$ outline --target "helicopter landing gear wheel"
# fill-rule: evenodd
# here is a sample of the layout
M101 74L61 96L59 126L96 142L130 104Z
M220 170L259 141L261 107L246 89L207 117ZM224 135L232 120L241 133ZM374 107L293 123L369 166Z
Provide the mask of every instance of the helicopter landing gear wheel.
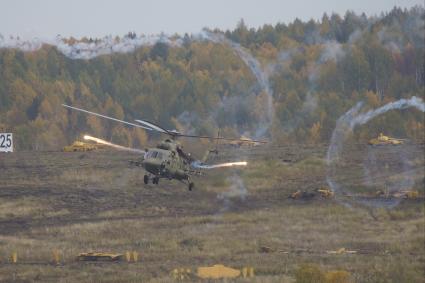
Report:
M193 191L192 190L194 187L194 183L192 182L190 182L188 186L189 191Z
M159 182L159 177L154 177L152 181L154 185L155 184L158 184Z
M148 184L149 182L149 176L148 175L144 175L144 179L142 180L144 180L144 184Z

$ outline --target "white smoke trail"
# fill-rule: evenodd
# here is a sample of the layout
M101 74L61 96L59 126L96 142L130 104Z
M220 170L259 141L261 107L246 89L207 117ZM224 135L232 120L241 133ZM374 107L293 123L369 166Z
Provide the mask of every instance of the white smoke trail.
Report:
M133 52L138 48L145 46L152 46L159 42L161 42L173 47L181 47L184 41L179 37L171 37L164 34L158 35L144 36L145 35L135 36L126 36L122 38L115 38L111 36L107 36L99 40L91 40L87 42L78 41L72 42L59 36L54 39L45 39L37 38L23 39L19 37L4 37L0 34L0 48L16 48L26 52L34 51L39 49L45 44L55 46L63 54L69 58L74 59L83 59L88 60L102 55L106 55L114 53L126 53ZM255 135L255 138L263 137L273 121L274 114L273 101L273 93L270 86L268 72L263 70L259 62L244 48L239 44L227 39L223 34L213 33L206 30L198 34L192 35L191 40L200 41L207 40L231 47L250 69L253 73L261 87L267 93L267 99L266 104L267 110L262 121L260 122Z
M425 105L422 99L415 96L411 97L413 98L407 99L401 99L397 101L389 103L377 109L369 111L356 117L350 121L350 127L353 128L357 125L362 125L366 123L377 116L382 114L390 110L399 109L405 109L410 107L414 107L423 112L425 112Z
M413 107L425 113L425 105L422 99L414 96L409 99L401 99L397 101L389 103L381 107L374 110L371 110L365 113L359 113L363 105L362 101L358 103L352 108L337 120L336 127L333 132L330 145L327 154L327 165L338 158L341 151L343 143L347 137L351 134L353 130L356 126L365 124L372 119L391 110L402 109Z
M19 37L4 37L0 35L0 48L16 48L26 52L36 51L46 44L54 46L62 53L69 58L74 59L84 59L88 60L103 55L115 53L127 53L132 52L143 46L152 46L157 43L160 42L176 47L181 46L182 42L180 38L172 38L163 34L162 35L138 36L131 37L126 36L122 38L114 38L111 36L107 36L99 40L93 40L86 42L79 41L71 42L59 36L53 39L46 39L37 38L23 39Z
M377 33L378 39L383 46L390 51L395 53L399 53L403 51L407 47L406 42L413 43L414 46L421 48L425 47L425 35L424 30L425 24L424 15L425 11L424 7L418 6L412 8L409 12L409 16L400 18L395 16L392 21L382 26L380 30Z
M224 34L214 33L204 30L200 36L204 38L213 42L227 45L231 47L250 69L256 78L261 87L267 94L267 99L266 103L267 107L267 112L264 120L260 122L260 125L255 136L257 138L264 136L266 132L269 128L272 122L274 117L273 98L273 93L269 81L269 74L261 68L259 61L252 56L248 50L247 50L239 44L230 40L223 35Z
M100 144L106 145L114 148L120 150L135 152L140 153L145 153L145 151L137 149L126 147L119 145L114 144L98 138L87 135L85 135L84 138L86 140L90 140Z
M333 179L336 174L337 162L340 159L344 143L353 132L354 128L357 126L365 124L374 118L391 110L398 110L413 107L425 113L425 102L420 98L414 96L409 99L401 99L397 101L389 103L379 108L362 113L361 110L363 106L362 102L358 103L338 119L334 131L333 130L331 141L327 153L326 162L328 167L327 180L328 185L335 193L338 199L343 199L342 193L343 187ZM363 201L362 204L369 204L367 201ZM374 206L377 202L369 203Z

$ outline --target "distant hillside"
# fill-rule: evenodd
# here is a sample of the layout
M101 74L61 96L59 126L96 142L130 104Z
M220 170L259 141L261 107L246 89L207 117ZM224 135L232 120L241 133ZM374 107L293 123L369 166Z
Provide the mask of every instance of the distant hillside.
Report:
M15 46L0 49L0 128L13 132L18 149L58 149L85 132L125 145L140 146L150 138L157 139L140 130L131 129L118 124L70 112L59 105L66 103L131 121L137 118L145 118L171 129L177 128L199 134L215 134L219 127L224 134L231 136L247 135L270 138L277 143L305 142L310 143L328 142L338 117L360 100L364 100L370 108L374 108L394 100L416 96L424 98L425 84L424 7L416 7L409 10L395 9L378 17L369 17L348 12L343 16L325 14L320 22L296 20L288 24L266 25L258 29L249 29L242 20L234 31L204 32L213 36L176 36L144 44L134 33L112 39L100 49L96 47L106 39L65 39L59 48L49 43L33 49ZM424 134L424 115L416 110L391 111L356 131L357 137L364 140L381 132L401 137L420 139ZM99 51L89 60L72 58L82 58L92 47Z

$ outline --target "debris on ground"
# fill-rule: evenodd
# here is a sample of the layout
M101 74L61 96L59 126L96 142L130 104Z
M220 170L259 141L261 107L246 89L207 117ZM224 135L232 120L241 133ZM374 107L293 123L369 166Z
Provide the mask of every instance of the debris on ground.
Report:
M259 252L262 253L270 253L277 252L286 254L290 253L288 251L280 250L278 250L278 249L267 246L262 246L259 248Z
M328 188L324 187L322 188L318 188L316 191L321 197L326 198L330 198L334 196L334 192Z
M192 269L186 268L175 268L171 273L171 275L175 280L184 281L191 279L195 276L194 275L191 270Z
M314 198L316 194L313 192L311 192L298 190L295 192L291 193L289 197L287 198L298 199L310 199Z
M353 250L348 250L344 248L341 248L337 250L326 251L327 254L355 254L358 252Z
M276 252L276 249L266 246L262 246L259 248L259 252L262 253L269 253Z
M419 199L420 197L420 195L418 191L412 190L403 190L393 194L394 198L395 197L407 199Z
M86 253L80 253L77 257L78 260L83 261L119 261L125 258L123 254L106 253L102 252L101 252L90 252Z
M288 198L295 199L305 199L303 200L311 199L317 196L319 196L323 198L331 198L334 196L334 192L331 190L325 187L321 188L319 188L313 191L304 191L298 190L290 194Z
M419 191L415 190L402 190L394 192L386 192L382 190L378 190L372 195L367 195L363 197L372 197L391 198L395 198L413 200L420 199L421 197Z

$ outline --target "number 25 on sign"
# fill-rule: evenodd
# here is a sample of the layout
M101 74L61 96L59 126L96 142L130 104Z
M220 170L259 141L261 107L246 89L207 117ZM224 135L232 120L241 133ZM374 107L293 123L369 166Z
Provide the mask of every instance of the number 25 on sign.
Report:
M13 152L13 134L11 133L0 133L0 152Z

